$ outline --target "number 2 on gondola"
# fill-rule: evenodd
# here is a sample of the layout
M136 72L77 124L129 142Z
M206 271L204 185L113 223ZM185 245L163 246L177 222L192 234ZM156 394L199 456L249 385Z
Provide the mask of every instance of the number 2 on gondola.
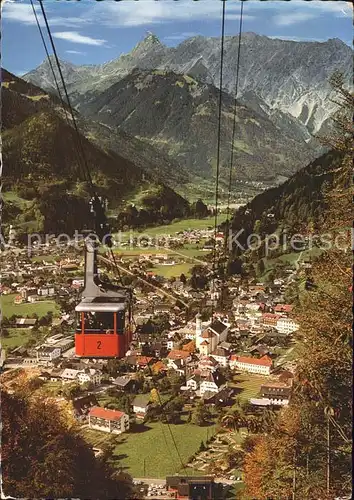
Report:
M97 349L101 349L101 341L97 341Z

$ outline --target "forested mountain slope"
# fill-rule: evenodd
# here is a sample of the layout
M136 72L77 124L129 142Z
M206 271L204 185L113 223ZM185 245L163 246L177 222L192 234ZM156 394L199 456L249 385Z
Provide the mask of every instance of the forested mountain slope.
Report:
M215 176L218 122L219 91L215 86L198 81L189 76L159 70L151 71L134 70L127 76L101 93L91 97L87 95L80 108L84 114L93 120L98 120L112 127L118 127L128 133L151 144L177 162L192 174L209 178ZM284 133L264 114L259 114L240 103L237 110L236 127L234 143L235 159L238 179L259 180L275 179L278 174L289 176L313 158L315 154L313 149L296 136L291 137L289 133ZM222 100L221 176L228 177L232 138L234 101L231 95L224 93Z
M5 194L4 223L12 222L25 230L70 232L88 223L88 203L90 195L83 168L83 161L71 121L56 97L52 97L40 89L3 70L2 111L3 180ZM138 192L140 187L145 189L147 180L158 196L163 195L161 205L165 205L164 216L167 219L188 214L189 206L185 200L134 163L109 150L104 150L80 134L80 139L93 180L97 187L98 193L108 198L110 209L124 206L124 201ZM157 200L155 209L150 214L153 219L159 217Z

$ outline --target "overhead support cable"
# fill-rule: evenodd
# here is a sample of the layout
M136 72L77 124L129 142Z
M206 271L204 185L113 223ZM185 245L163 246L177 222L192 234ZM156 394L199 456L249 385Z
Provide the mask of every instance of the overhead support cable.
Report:
M66 103L64 102L55 71L53 65L47 46L39 20L34 5L33 0L30 0L31 5L32 9L34 15L41 39L47 58L54 81L56 90L63 107L66 122L68 126L71 126ZM77 156L78 164L79 177L83 176L80 171L80 164L81 160L77 148L74 148Z
M45 12L42 0L38 0L46 27L48 35L52 48L58 70L63 88L72 119L73 125L77 135L78 144L81 155L83 162L86 178L85 180L89 183L90 191L91 196L97 199L97 195L96 190L93 183L84 148L82 143L82 139L78 128L74 113L67 90L65 81L60 64L53 38L51 32L47 17Z
M59 97L63 104L65 104L62 98L61 93L56 75L54 69L50 56L47 46L37 14L34 5L33 0L30 0L31 5L32 9L36 22L40 35L44 48L47 58L55 84L56 89ZM66 113L66 109L65 107L65 111Z
M235 85L234 104L233 123L231 145L231 151L229 173L228 195L227 204L227 212L225 238L225 254L227 258L230 250L229 245L230 216L230 210L231 194L233 179L233 171L235 151L235 147L234 145L236 132L237 114L237 108L238 102L237 102L239 83L240 55L241 50L243 15L244 0L240 0L241 4L240 11L240 21L239 25L238 46L236 68Z
M215 278L218 264L217 263L217 248L216 241L218 225L218 212L219 190L220 161L221 143L221 132L222 110L223 75L224 52L225 32L225 22L226 0L222 0L222 17L221 38L220 61L219 95L218 110L218 120L217 143L216 170L215 195L214 231L213 260L213 279Z

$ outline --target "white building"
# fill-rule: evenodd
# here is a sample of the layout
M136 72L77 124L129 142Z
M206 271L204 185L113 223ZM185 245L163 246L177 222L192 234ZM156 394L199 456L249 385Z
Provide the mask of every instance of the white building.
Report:
M204 397L202 396L207 392L211 392L218 393L223 385L224 385L224 382L220 376L219 378L219 374L215 373L210 373L207 377L202 379L200 385L200 397Z
M285 399L281 400L277 399L263 398L250 398L250 403L256 406L288 406L289 402L289 400Z
M215 361L217 361L220 366L227 367L229 364L229 357L230 359L229 352L225 349L224 349L220 346L218 346L215 351L211 353L211 357L215 359Z
M268 356L264 356L260 359L248 357L244 357L235 355L232 355L230 361L230 368L235 369L239 369L239 370L262 375L269 375L272 365L272 360Z
M75 369L65 368L67 369L64 369L61 375L62 382L65 383L69 383L77 380L77 377L80 371Z
M37 293L39 296L51 296L55 295L55 290L54 286L48 286L44 287L38 288Z
M130 428L129 416L123 412L112 410L107 409L99 407L92 407L89 412L89 426L90 428L116 434L120 434L126 432Z
M140 419L144 419L148 411L150 405L151 405L150 401L146 401L146 399L143 395L139 395L137 396L136 396L133 402L133 412L135 413L136 417Z
M298 330L299 326L292 318L288 318L284 317L285 318L279 318L276 324L276 329L281 333L286 334L290 334Z
M61 350L58 348L54 346L44 346L46 345L39 347L37 351L37 360L40 361L52 361L55 359L59 358L61 354Z
M98 385L101 383L101 378L102 378L101 374L98 370L90 368L79 372L77 375L77 379L81 385L85 383L90 382L93 384Z
M187 381L186 386L182 386L181 389L184 390L191 390L195 392L199 389L200 385L200 376L198 375L194 375L189 379Z

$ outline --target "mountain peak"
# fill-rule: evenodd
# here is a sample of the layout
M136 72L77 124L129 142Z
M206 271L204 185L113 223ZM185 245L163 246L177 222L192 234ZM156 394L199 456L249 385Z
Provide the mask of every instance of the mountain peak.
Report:
M330 43L335 46L340 47L345 47L347 44L342 40L336 37L335 38L331 38L326 42Z
M147 31L145 36L143 40L139 41L132 51L131 54L136 54L141 52L144 53L147 51L159 49L163 48L163 46L159 39L156 35L151 32Z
M76 66L72 63L59 58L58 57L61 68L62 67L74 67ZM49 57L50 61L56 71L57 67L56 59L54 55L54 54L51 54ZM42 62L39 67L45 67L50 66L48 58L45 58Z
M149 31L147 31L147 33L143 41L146 42L162 44L161 43L159 39L155 34Z

